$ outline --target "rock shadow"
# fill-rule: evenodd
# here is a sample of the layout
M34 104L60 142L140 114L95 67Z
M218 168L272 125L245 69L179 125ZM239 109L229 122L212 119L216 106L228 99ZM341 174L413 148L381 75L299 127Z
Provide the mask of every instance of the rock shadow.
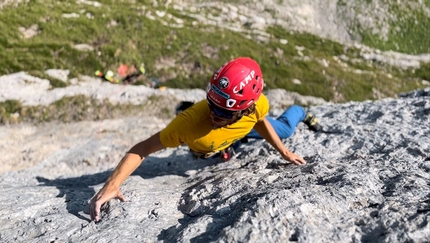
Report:
M67 178L49 179L39 176L35 178L40 182L39 186L55 187L60 190L60 191L57 197L64 197L67 211L78 218L90 222L88 207L87 202L94 196L96 192L92 187L104 183L111 174L113 170L107 170L107 171L91 174L84 175L77 177ZM171 156L167 158L148 157L134 172L131 176L140 176L144 179L155 178L153 177L168 175L176 175L184 177L188 177L186 172L189 170L198 170L206 166L210 166L218 161L214 160L210 160L204 161L200 160L193 160L192 156L188 154L184 155ZM88 215L88 217L83 216L81 212Z
M169 242L177 242L184 238L184 232L187 232L189 227L194 224L198 224L199 219L205 216L209 216L212 217L212 222L207 225L205 231L199 235L190 239L190 243L210 242L217 241L223 236L222 231L229 226L233 227L235 223L239 221L242 215L245 211L253 211L258 199L264 197L268 192L264 192L255 191L253 192L244 194L239 197L232 203L227 205L227 201L232 197L236 197L240 192L233 194L226 198L218 200L209 206L201 206L191 212L187 212L183 209L188 207L184 205L178 207L179 210L184 213L185 216L179 220L179 224L162 230L158 237L158 241ZM181 196L184 198L189 197L189 192L203 183L200 181L194 185L186 189L184 194Z
M378 223L376 227L365 227L363 230L363 234L361 238L361 243L375 243L384 242L389 231L387 228L380 223Z
M64 197L67 211L78 218L89 222L90 219L80 214L80 212L88 213L87 201L95 194L94 188L90 187L102 183L107 179L111 172L103 172L94 174L71 178L62 178L50 180L43 177L37 176L36 178L40 184L38 185L41 186L55 187L61 192L55 197Z

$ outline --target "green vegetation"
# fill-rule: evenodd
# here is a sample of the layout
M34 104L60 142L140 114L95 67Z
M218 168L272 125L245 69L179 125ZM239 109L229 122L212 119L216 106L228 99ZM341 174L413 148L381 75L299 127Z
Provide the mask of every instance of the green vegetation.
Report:
M415 75L420 78L424 80L430 81L430 61L429 63L423 64L419 69L415 70L414 76ZM414 74L410 74L411 77Z
M386 40L371 32L370 30L364 29L360 26L355 26L362 37L362 43L383 51L393 51L412 54L430 53L430 17L424 8L418 8L416 4L419 0L411 0L406 2L402 1L388 1L384 1L389 7L390 14L397 17L394 19L388 16L387 21L389 25L389 32ZM430 7L430 0L424 0L425 6L427 6L427 12ZM372 0L364 0L367 4L371 4ZM405 8L405 5L414 7L409 8ZM412 12L410 9L415 8Z
M9 100L4 102L0 102L0 124L10 124L22 122L22 121L36 123L53 121L72 122L87 120L101 120L114 118L120 116L126 116L140 114L151 115L162 118L172 118L174 113L174 103L166 101L166 97L152 96L146 103L138 105L126 104L123 105L113 104L106 100L102 101L96 100L82 95L71 97L65 97L47 106L23 106L19 101L13 100ZM160 107L160 110L154 109L152 107ZM166 104L172 104L167 107Z
M66 87L67 85L68 84L58 79L52 77L48 75L44 72L39 70L31 70L27 72L29 75L37 77L51 81L50 82L51 88L57 88Z
M12 121L17 119L17 117L20 112L22 108L22 104L19 101L15 100L8 100L4 102L0 102L0 123L5 123L12 120Z
M228 60L240 56L249 56L255 59L261 64L267 88L282 88L305 95L311 95L338 102L357 100L375 99L372 91L376 90L386 96L393 96L398 93L423 87L421 79L430 80L430 64L425 64L418 70L404 70L394 67L361 59L359 55L360 50L304 33L290 32L278 26L272 26L265 31L271 35L267 42L257 41L249 39L243 34L211 26L201 24L185 12L166 7L161 3L154 7L153 2L148 0L132 1L117 1L101 0L97 2L102 5L79 4L74 0L55 1L51 0L36 0L18 4L17 8L7 7L0 12L0 75L21 71L25 71L34 76L49 79L53 88L66 86L66 83L47 76L43 71L51 68L71 70L69 78L81 75L94 75L95 70L115 70L121 63L130 64L146 63L146 81L156 78L165 86L179 88L205 88L210 75ZM390 11L398 13L403 17L391 25L388 41L384 41L375 35L367 33L358 26L357 30L362 32L363 44L383 50L394 50L412 54L429 52L428 29L430 25L430 18L419 8L412 14L393 3ZM37 120L44 120L54 108L25 108L15 101L0 102L0 116L8 120L15 113L37 116ZM72 100L64 100L53 105L59 113L62 108L70 112L75 108L63 108L73 103L76 107L75 119L65 116L58 118L64 120L80 120L79 116L86 117L85 111L98 104L77 97ZM31 38L24 38L19 28L32 28L38 33ZM163 22L173 23L175 18L183 21L183 27L178 28L166 26ZM79 44L87 44L94 49L87 51L77 50L74 46ZM156 10L167 12L164 16L156 14ZM294 79L301 80L301 85L293 83ZM339 1L338 6L346 6L346 2ZM288 40L288 44L281 44L280 39ZM67 18L63 15L75 14L75 17ZM370 4L371 1L364 0L363 4ZM155 21L147 16L156 16ZM211 15L216 16L215 8Z

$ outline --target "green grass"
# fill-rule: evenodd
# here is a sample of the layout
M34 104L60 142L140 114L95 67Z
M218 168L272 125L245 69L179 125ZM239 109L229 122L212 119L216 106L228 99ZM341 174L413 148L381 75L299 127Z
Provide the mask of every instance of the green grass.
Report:
M279 26L272 26L266 30L272 37L266 42L251 40L239 33L201 24L193 25L194 19L186 14L171 8L167 9L160 3L158 8L154 8L151 1L99 1L101 8L83 4L79 5L73 0L58 1L48 0L37 0L19 4L18 8L6 7L0 13L0 75L8 74L20 71L26 71L33 75L50 80L52 88L63 87L68 84L47 76L44 71L52 68L70 70L69 78L84 74L92 76L96 70L114 70L121 64L136 64L145 63L146 75L140 84L149 82L153 77L161 81L161 85L177 88L205 88L211 74L227 61L238 56L249 56L260 62L267 89L280 88L330 100L340 97L336 102L373 99L372 91L373 87L387 96L393 96L398 93L423 87L421 79L430 80L430 67L428 63L416 70L404 70L383 64L364 61L359 54L359 50L309 34L290 32ZM376 36L362 32L364 44L383 50L395 50L411 54L429 52L428 29L430 21L419 8L412 16L393 3L391 11L403 14L404 18L393 24L388 41L383 41ZM184 28L173 28L163 25L159 19L151 20L145 16L149 11L155 16L155 10L161 10L184 21ZM20 27L28 28L35 24L38 26L38 34L30 39L23 38L19 31ZM93 51L78 51L72 47L77 44L87 44L93 47ZM163 59L175 61L174 67L156 68ZM1 112L11 111L11 104L0 103ZM63 18L62 14L79 13L79 18ZM334 57L342 55L348 57L342 64L338 63ZM302 81L301 85L293 84L293 78ZM287 39L289 44L280 44L279 39ZM365 71L364 74L354 74L355 70ZM161 20L171 22L166 15ZM304 47L303 51L298 52L297 46ZM330 64L325 67L322 62Z
M0 124L12 124L22 122L26 122L37 123L54 121L69 122L73 122L87 120L101 120L134 115L139 114L152 115L161 118L172 118L174 113L174 105L178 101L173 101L169 98L170 102L166 101L166 97L152 96L145 103L138 105L127 104L115 105L106 100L102 101L90 98L82 95L71 97L65 97L47 106L23 106L18 100L9 100L4 102L0 102ZM160 109L153 109L153 107L159 107Z
M416 9L412 12L404 7L405 2L397 3L393 1L389 1L389 12L397 16L397 19L389 21L390 26L387 40L384 40L378 36L360 28L360 26L357 27L362 36L362 43L369 46L385 51L393 50L391 51L414 54L430 53L430 16L421 8ZM430 0L425 0L424 2L428 10L430 7ZM411 0L407 3L412 4L418 2L418 0ZM366 0L368 3L372 1Z

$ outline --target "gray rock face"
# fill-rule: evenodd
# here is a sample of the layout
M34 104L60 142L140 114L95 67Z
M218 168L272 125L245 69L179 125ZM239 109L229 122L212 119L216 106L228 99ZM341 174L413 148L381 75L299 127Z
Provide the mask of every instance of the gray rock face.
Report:
M53 123L36 126L25 124L0 127L0 157L8 156L12 166L0 175L0 242L430 242L430 89L400 95L399 99L331 104L311 107L310 111L319 117L324 128L324 132L314 133L301 124L292 138L283 140L287 147L307 160L308 165L294 166L282 160L267 142L255 139L241 147L235 157L229 163L212 160L193 160L185 147L163 150L149 157L121 187L128 202L121 203L113 200L104 207L102 221L97 224L90 222L86 203L101 187L120 158L130 146L160 130L168 121L144 117L66 124ZM29 160L34 155L38 159L26 167L22 161ZM14 169L13 164L19 162L22 166Z

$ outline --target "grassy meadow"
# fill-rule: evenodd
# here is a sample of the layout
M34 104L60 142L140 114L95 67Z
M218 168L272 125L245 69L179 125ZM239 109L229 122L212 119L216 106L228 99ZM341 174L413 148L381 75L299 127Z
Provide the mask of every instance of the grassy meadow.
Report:
M288 31L279 26L267 27L266 32L270 35L265 42L248 38L243 34L215 26L205 25L199 22L187 11L166 7L161 0L157 7L150 0L120 1L101 0L96 2L68 0L59 1L43 0L37 0L4 7L0 13L0 75L26 70L29 74L50 80L52 87L63 87L69 84L43 74L46 69L65 69L70 70L69 78L85 75L93 76L96 70L114 70L121 64L145 64L146 70L144 84L156 79L164 86L178 88L205 88L210 74L228 60L240 56L248 56L257 60L261 65L266 84L266 89L281 88L307 95L321 97L328 101L340 102L376 99L375 90L384 97L392 97L399 93L425 87L422 80L430 80L430 64L423 63L418 70L404 69L377 62L364 60L360 55L360 50L309 34ZM392 3L392 12L404 16L401 21L393 22L388 40L383 40L373 34L357 28L361 35L363 44L384 51L391 50L411 54L430 53L429 31L430 20L423 10L405 10ZM0 116L5 119L15 112L24 116L24 109L28 113L30 108L23 108L18 101L0 102ZM38 33L30 38L24 38L20 29L33 29ZM79 44L86 44L94 48L89 51L80 51L73 47ZM292 80L300 80L302 84L297 84ZM279 40L288 40L287 44ZM430 0L425 1L430 7ZM368 1L362 0L364 5Z

